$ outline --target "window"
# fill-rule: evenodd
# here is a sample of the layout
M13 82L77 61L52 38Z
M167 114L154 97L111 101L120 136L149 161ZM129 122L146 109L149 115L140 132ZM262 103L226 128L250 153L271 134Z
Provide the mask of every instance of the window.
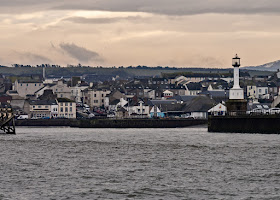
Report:
M68 112L68 107L65 107L65 112Z
M41 108L41 105L39 105L38 108Z
M63 97L63 94L61 94L61 97Z
M68 106L68 103L65 103L65 106Z
M60 103L60 106L63 106L63 103Z
M45 107L46 108L48 108L47 104Z
M94 100L94 103L98 103L98 100Z
M35 85L36 87L36 84Z
M32 107L35 108L35 106Z
M104 97L104 94L102 94L102 97Z
M94 94L94 97L96 97L96 94Z
M62 106L60 111L63 112L63 108Z
M19 85L22 86L22 84Z
M70 112L72 112L72 107L70 107Z
M70 106L72 106L72 103L70 103Z
M102 99L102 103L104 103L104 99Z

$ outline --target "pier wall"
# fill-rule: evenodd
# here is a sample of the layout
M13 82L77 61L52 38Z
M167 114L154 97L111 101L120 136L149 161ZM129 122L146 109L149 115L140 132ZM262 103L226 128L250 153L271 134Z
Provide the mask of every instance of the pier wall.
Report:
M28 119L23 120L16 120L16 126L66 126L84 128L168 128L185 127L197 125L207 124L207 120L197 119L84 119L80 120L72 119L73 120L65 119L38 119L34 120Z
M215 132L236 133L254 133L275 134L280 134L280 116L274 115L267 116L263 115L257 116L251 116L246 116L214 116L210 116L208 120L208 131L211 132Z
M185 127L204 124L207 124L207 120L193 119L122 119L116 120L101 119L97 120L78 120L76 126L82 128L170 128Z

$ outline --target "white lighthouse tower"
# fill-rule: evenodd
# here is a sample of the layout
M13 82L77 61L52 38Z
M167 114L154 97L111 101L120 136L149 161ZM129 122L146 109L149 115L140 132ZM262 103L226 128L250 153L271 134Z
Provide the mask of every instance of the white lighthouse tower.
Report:
M240 58L236 55L232 60L232 65L234 68L234 84L233 88L230 89L229 94L229 99L236 100L243 100L244 98L244 92L242 88L240 88L239 81L239 74Z

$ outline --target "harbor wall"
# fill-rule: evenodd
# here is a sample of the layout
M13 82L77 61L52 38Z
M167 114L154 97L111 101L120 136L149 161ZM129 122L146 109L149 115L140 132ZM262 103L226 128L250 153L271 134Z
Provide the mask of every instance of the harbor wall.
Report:
M168 128L185 127L197 125L207 124L207 119L83 119L79 120L73 119L72 120L68 119L38 119L34 120L28 119L23 120L16 120L16 126L66 126L84 128Z
M237 133L253 133L274 134L280 134L280 116L274 115L265 116L265 115L256 116L252 116L246 115L248 116L209 116L208 121L208 131L211 132Z
M112 120L104 119L100 119L96 120L81 120L77 121L76 127L85 128L170 128L185 127L204 124L207 124L207 120L193 119L116 119Z

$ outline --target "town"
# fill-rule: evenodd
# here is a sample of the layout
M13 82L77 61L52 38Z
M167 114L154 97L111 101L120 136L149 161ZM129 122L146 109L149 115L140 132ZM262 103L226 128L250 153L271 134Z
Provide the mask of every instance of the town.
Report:
M1 89L0 101L2 106L6 106L11 105L17 119L51 119L62 118L66 119L81 118L114 118L118 119L131 118L182 118L207 119L209 114L218 115L226 115L226 109L225 103L229 98L229 90L233 85L233 73L230 71L222 73L215 73L215 71L209 73L191 72L178 72L162 73L161 76L141 77L134 77L129 79L125 79L118 76L110 78L112 80L103 80L89 81L85 79L85 76L78 76L54 78L53 76L46 76L45 69L52 66L36 66L42 69L42 74L37 75L17 76L2 75L0 79ZM279 105L280 101L279 95L280 79L280 73L279 71L266 75L251 75L248 72L240 71L240 84L244 91L244 97L248 103L248 109L247 114L273 114L280 113ZM13 69L27 68L32 66L21 66L15 65Z

